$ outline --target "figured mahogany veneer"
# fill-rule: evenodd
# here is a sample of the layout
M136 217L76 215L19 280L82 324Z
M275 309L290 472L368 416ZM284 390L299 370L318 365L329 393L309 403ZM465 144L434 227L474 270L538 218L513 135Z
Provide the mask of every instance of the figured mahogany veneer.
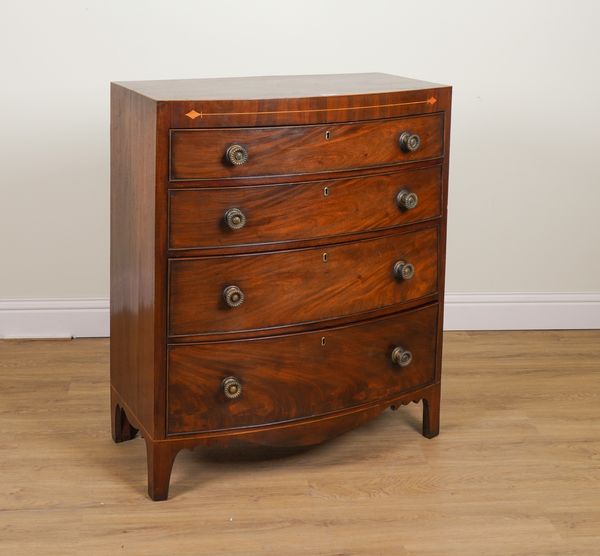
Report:
M252 340L173 346L168 350L168 434L201 432L266 424L315 416L349 408L378 400L391 399L407 391L431 383L434 379L437 306L430 306L401 314L338 328ZM238 399L226 400L221 388L222 379L232 374L239 378L244 392ZM403 369L391 361L391 352L396 345L411 350L415 363ZM278 359L275 366L271 361L275 355Z
M439 420L451 88L384 74L360 74L116 83L111 86L111 418L113 439L118 443L142 434L147 448L149 496L155 500L167 499L172 464L179 450L205 444L228 445L245 442L279 446L310 446L334 437L371 419L386 408L423 401L423 434L430 438L438 434Z
M173 190L169 191L169 249L177 250L278 243L346 235L360 232L382 230L439 217L441 213L442 193L442 166L385 174L279 185ZM225 212L235 207L243 212L247 222L239 229L229 229L224 219ZM403 188L419 196L417 206L409 210L399 207L395 198Z
M437 227L414 232L330 246L256 254L233 255L192 259L173 259L169 265L169 335L174 336L234 332L318 321L368 312L435 293L437 288ZM240 307L228 307L221 293L229 285L237 285L246 296ZM415 267L415 276L407 280L397 279L393 273L394 264L402 259Z
M326 125L272 127L252 129L243 128L223 129L175 130L171 132L171 148L170 171L171 180L199 180L215 178L238 178L248 176L292 175L397 165L411 161L441 157L443 150L443 114L433 114L426 116L377 121L373 122ZM224 157L227 147L235 144L243 146L248 152L248 161L241 167L231 166ZM398 146L399 136L406 131L420 135L423 147L414 152L404 152Z

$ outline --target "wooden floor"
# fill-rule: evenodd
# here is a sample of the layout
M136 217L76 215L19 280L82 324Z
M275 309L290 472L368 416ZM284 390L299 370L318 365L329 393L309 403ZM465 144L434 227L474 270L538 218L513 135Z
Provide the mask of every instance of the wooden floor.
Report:
M387 411L377 420L326 445L299 453L184 451L177 458L172 476L170 501L153 503L146 496L145 451L141 438L117 446L110 440L108 398L108 340L44 341L9 341L0 343L0 555L8 555L236 555L478 555L600 555L600 331L553 332L450 333L446 335L441 436L430 441L419 435L420 407L413 404L394 413Z

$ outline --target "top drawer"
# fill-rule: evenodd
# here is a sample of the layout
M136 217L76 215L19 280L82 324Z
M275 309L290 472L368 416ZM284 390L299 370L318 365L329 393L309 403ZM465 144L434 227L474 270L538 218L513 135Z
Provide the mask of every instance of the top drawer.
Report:
M328 125L290 126L281 127L172 130L170 149L170 181L296 175L398 165L407 162L441 157L443 153L443 114L432 114L422 116L369 122Z

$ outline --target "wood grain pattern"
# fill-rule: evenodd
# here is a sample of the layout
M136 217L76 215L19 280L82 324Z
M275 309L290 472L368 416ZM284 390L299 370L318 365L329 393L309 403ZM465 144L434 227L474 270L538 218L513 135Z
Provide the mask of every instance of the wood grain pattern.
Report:
M355 121L403 116L437 111L439 106L446 106L451 88L447 86L393 75L378 73L354 74L251 77L124 82L120 85L171 108L170 128L196 128L222 126L232 127L242 126L279 125ZM185 115L193 109L202 116L192 119Z
M379 400L392 398L403 392L430 383L434 376L437 306L431 306L399 315L340 328L255 340L172 346L169 350L168 385L168 432L172 434L198 432L264 424L315 416ZM223 394L221 381L232 374L242 383L242 395L229 401ZM391 361L391 353L396 345L410 350L414 361L403 369Z
M169 335L176 336L270 328L364 313L434 293L437 288L437 228L429 228L421 231L321 248L294 250L261 254L171 260L169 275ZM244 292L245 300L241 306L233 308L226 306L222 296L223 289L229 285L236 285ZM414 265L416 273L414 279L401 281L394 278L393 267L397 260L406 260Z
M241 128L178 130L171 130L170 181L213 179L220 178L231 179L250 176L293 175L335 171L349 169L393 166L412 161L436 158L443 154L443 114L438 114L364 123L353 123L307 126L292 126L261 128ZM237 143L247 149L249 157L247 164L234 166L225 161L224 157L227 147ZM415 152L403 152L398 145L399 134L406 131L417 134L421 137L421 147Z
M282 99L206 100L171 101L169 105L171 109L170 128L175 129L203 129L214 128L216 123L224 127L256 127L290 125L301 125L375 120L383 118L393 118L437 112L448 102L451 87L439 85L427 89L337 96L302 97ZM201 110L202 117L192 119L185 115L192 110Z
M129 407L150 434L155 433L155 349L159 349L160 339L155 337L155 319L161 300L155 298L155 234L156 230L155 191L155 165L147 163L155 158L157 116L156 103L115 85L111 89L111 238L110 263L111 267L110 324L112 338L111 351L111 382L114 388L128 400ZM119 438L120 432L115 430L112 437Z
M410 170L389 174L371 175L348 179L339 179L293 184L246 187L174 190L169 191L169 247L173 250L222 247L237 247L247 245L266 244L340 236L360 232L382 230L438 217L441 213L441 165L420 170ZM246 224L242 229L230 230L223 219L226 211L235 207L240 209L246 217ZM400 189L407 189L418 195L419 203L414 209L407 210L399 209L395 199Z
M388 412L335 440L306 451L231 444L227 449L204 446L179 452L173 469L170 500L152 505L146 494L146 450L142 438L112 446L108 409L109 339L81 339L70 341L2 341L0 349L0 552L14 556L137 555L160 556L179 553L239 556L409 554L413 556L589 556L597 554L600 538L598 466L600 451L600 331L449 332L445 334L442 422L443 433L432 442L418 434L422 404L402 406L397 412Z
M326 320L288 325L278 329L269 328L253 329L244 331L196 334L181 336L169 336L168 341L170 345L211 342L238 339L262 338L281 333L289 334L299 332L308 332L316 330L326 330L330 328L368 319L386 316L396 313L400 308L396 305L386 307L362 314L358 318L355 314ZM403 302L400 307L401 311L409 310L432 303L439 302L439 292L434 293L409 301Z

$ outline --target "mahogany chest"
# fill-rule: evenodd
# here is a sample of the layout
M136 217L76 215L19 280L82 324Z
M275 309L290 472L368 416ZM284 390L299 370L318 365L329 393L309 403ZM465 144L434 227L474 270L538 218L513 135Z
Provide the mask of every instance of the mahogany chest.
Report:
M384 74L327 75L112 83L111 93L111 407L113 440L120 443L142 433L147 447L149 497L155 500L167 498L172 464L179 450L203 444L255 443L279 446L315 445L357 426L385 409L423 400L423 434L429 438L438 434L451 87Z

